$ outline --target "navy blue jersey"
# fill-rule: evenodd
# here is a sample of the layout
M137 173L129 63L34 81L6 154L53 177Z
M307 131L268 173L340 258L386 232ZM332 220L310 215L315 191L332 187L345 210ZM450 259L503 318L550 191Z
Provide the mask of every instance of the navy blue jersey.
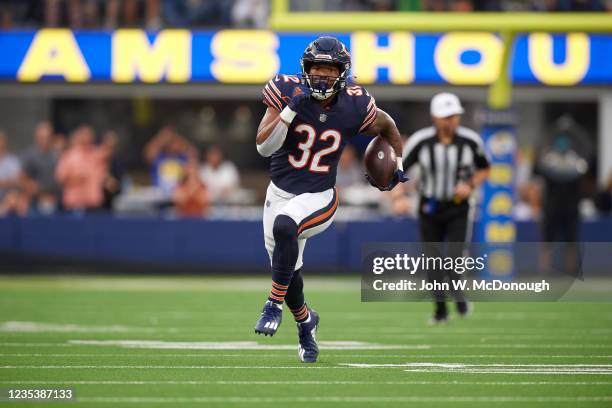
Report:
M270 170L272 182L281 189L294 194L300 194L308 192L322 192L335 186L337 165L344 146L351 137L368 129L376 120L377 109L374 99L363 87L352 86L339 91L330 105L324 108L312 97L302 105L297 115L289 127L287 137L282 147L271 156ZM279 74L267 83L263 90L263 102L268 106L281 112L300 84L299 77Z

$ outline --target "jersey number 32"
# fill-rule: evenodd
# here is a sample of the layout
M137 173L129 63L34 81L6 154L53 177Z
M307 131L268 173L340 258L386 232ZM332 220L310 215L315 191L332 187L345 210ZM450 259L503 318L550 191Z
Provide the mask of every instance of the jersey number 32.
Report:
M316 130L311 126L307 124L301 124L295 127L295 133L306 134L306 140L298 144L298 148L302 151L301 155L298 159L293 155L288 156L289 163L295 168L301 169L307 166L309 171L320 173L328 173L330 169L328 165L321 165L320 160L325 156L337 151L340 146L341 140L341 135L339 131L332 129L324 130L318 137L320 141L334 140L331 145L315 152L312 149L317 137Z

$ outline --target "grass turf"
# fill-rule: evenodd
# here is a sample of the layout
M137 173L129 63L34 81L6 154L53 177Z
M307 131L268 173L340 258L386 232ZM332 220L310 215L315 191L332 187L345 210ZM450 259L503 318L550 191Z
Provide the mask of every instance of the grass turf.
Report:
M268 290L269 279L259 278L31 277L0 277L0 388L5 396L8 389L72 388L77 399L52 406L233 406L269 406L275 403L305 406L365 406L471 407L478 406L529 407L533 406L612 407L612 303L477 303L473 315L436 328L425 325L432 307L427 303L360 303L359 282L353 278L306 278L306 300L321 313L320 342L363 342L368 349L345 348L353 343L333 343L336 349L322 348L319 362L310 366L297 361L296 330L289 312L275 337L256 336L252 329ZM128 348L117 343L95 343L120 340L168 342L181 342L162 349ZM244 343L227 346L224 342L256 342L270 349L246 349ZM218 342L226 349L196 349L200 342ZM3 401L0 405L13 407L17 403ZM350 366L345 364L365 364L373 366Z

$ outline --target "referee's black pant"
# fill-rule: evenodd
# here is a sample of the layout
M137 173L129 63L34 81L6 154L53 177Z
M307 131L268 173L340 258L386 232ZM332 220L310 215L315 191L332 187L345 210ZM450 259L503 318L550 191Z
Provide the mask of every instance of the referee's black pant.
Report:
M436 202L434 207L422 199L419 214L419 221L421 240L423 244L424 256L429 257L439 257L443 259L447 257L457 258L463 256L467 244L466 240L470 238L467 233L471 227L469 218L470 206L466 200L459 203L451 202ZM461 290L454 288L453 281L460 280L464 277L452 270L434 268L428 270L428 282L449 282L451 295L458 302L464 302L465 298ZM433 294L435 302L444 302L446 297L445 290L434 290ZM448 242L445 252L443 242Z

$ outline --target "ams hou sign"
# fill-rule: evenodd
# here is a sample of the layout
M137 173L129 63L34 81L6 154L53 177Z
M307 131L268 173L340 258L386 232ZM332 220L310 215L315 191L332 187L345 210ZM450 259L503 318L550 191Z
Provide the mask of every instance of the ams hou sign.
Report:
M37 31L5 31L0 33L0 80L23 82L56 81L62 82L169 83L206 82L256 84L263 83L279 72L294 74L300 72L299 59L306 45L317 37L317 33L283 33L243 30L197 31L170 29L152 33L134 29L125 29L108 32L89 32L64 29L44 29ZM338 38L349 47L353 61L353 75L358 83L403 85L418 84L487 85L493 82L499 73L503 48L501 39L494 33L464 33L428 34L404 32L381 33L369 32L337 33ZM514 44L512 67L513 82L520 84L539 84L549 86L569 86L585 84L612 84L612 35L579 33L558 34L534 33L518 36Z

